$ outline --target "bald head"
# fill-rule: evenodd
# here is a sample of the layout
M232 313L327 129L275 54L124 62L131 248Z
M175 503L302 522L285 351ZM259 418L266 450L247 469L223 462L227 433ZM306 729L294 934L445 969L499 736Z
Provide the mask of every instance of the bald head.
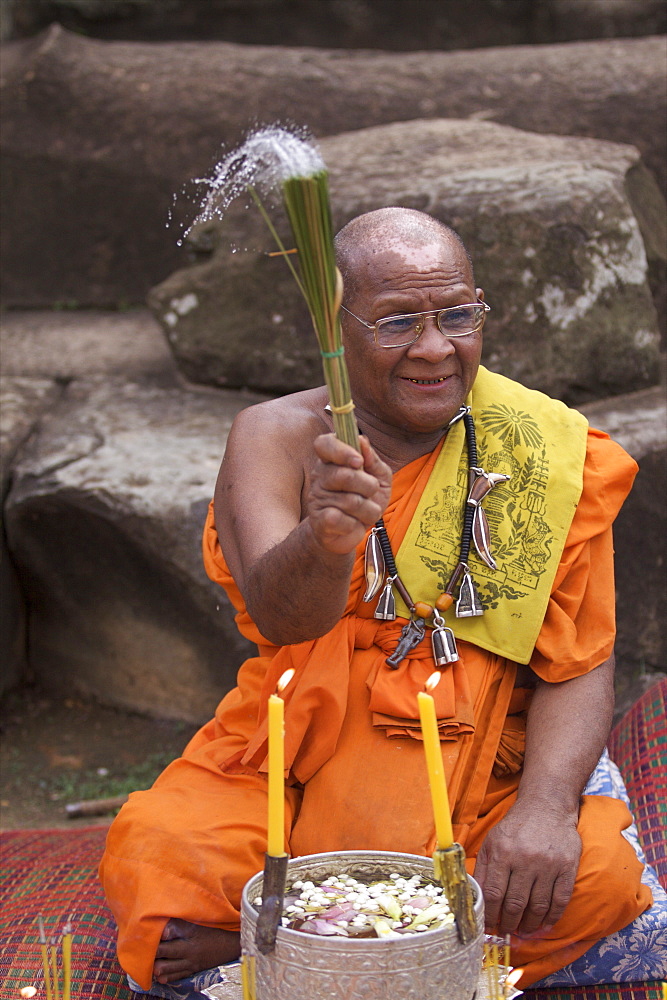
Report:
M427 214L417 210L398 207L388 207L369 212L354 218L341 229L335 239L335 246L337 263L342 275L347 296L356 294L363 264L374 255L389 252L397 246L420 248L433 244L439 244L445 249L454 247L457 252L465 255L470 266L472 284L472 260L459 235L451 227Z

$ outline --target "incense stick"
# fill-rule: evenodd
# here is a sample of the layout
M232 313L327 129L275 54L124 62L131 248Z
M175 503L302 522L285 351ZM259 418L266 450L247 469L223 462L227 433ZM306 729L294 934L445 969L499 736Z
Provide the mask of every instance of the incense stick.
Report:
M72 936L71 914L63 929L62 946L63 978L63 1000L71 1000L71 958Z
M37 918L39 933L39 941L41 950L46 1000L61 1000L60 991L60 979L58 967L58 941L56 936L52 936L49 943L46 936L42 914L38 914ZM63 985L62 1000L71 1000L71 980L72 916L71 914L63 928L61 942L63 978Z
M60 1000L59 981L57 962L57 940L54 935L51 939L50 951L53 974L53 992L54 1000Z
M256 1000L256 980L255 959L255 955L242 955L241 960L241 972L243 1000Z
M41 914L37 916L39 931L39 940L41 949L45 988L46 994L46 1000L52 1000L52 990L47 939L45 933L43 918Z

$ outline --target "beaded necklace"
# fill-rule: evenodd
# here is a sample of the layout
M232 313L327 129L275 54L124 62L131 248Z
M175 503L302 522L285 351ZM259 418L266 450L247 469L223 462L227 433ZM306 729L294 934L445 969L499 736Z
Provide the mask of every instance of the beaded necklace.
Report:
M507 475L487 472L479 466L474 422L470 406L462 406L447 426L448 431L459 419L464 421L469 467L468 493L464 507L459 559L443 592L439 594L433 606L421 601L414 603L399 575L383 518L379 519L369 534L365 552L366 591L362 600L369 602L382 590L374 615L377 619L393 621L396 617L394 587L410 610L410 619L403 628L395 651L385 661L390 668L397 669L407 653L421 642L426 632L426 620L433 616L431 639L435 667L443 667L459 659L454 633L445 623L444 613L452 606L457 588L456 617L482 616L484 610L479 600L468 564L471 540L483 562L492 569L497 568L491 553L488 523L480 502L497 485L510 479Z

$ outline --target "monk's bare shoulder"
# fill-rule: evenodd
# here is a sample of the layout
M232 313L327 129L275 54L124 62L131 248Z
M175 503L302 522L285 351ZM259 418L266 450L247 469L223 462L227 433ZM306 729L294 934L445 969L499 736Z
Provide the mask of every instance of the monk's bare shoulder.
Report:
M317 436L332 430L332 424L324 408L328 400L327 389L320 387L269 400L249 407L240 412L235 419L229 439L228 449L242 448L246 458L252 455L284 468L285 463L292 468L303 468L311 462L313 442Z
M240 585L248 568L267 551L285 538L301 519L304 491L314 459L313 443L316 437L331 430L331 424L324 410L328 396L323 387L260 403L242 410L235 419L228 440L215 491L214 505L215 521L221 545L231 571Z

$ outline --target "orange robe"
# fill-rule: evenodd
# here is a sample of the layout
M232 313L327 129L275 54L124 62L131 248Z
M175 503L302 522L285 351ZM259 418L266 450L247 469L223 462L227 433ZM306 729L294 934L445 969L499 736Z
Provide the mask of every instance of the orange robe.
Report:
M266 845L265 700L288 665L298 671L286 692L286 840L291 856L334 850L373 849L432 855L435 833L416 709L416 695L433 669L428 638L393 672L383 664L404 623L373 620L371 606L362 603L363 546L358 550L346 612L331 632L319 639L280 649L267 643L249 617L224 560L210 510L204 536L204 560L210 576L224 586L237 610L237 623L242 633L257 643L259 655L243 663L236 687L222 700L214 716L148 791L134 793L111 827L100 874L119 929L118 952L121 965L144 988L149 989L155 953L166 919L177 917L203 925L238 930L241 890L250 876L262 868ZM461 660L445 671L435 693L455 836L465 848L471 870L485 834L512 806L521 775L528 690L514 687L517 664L460 641ZM610 656L614 637L613 553L610 526L629 489L637 466L602 432L589 431L582 497L573 520L530 666L544 681L563 681L591 670ZM514 941L513 961L526 969L520 985L526 986L577 958L597 940L628 924L651 903L651 892L640 884L641 866L621 833L632 821L624 803L601 796L583 796L579 823L583 852L572 899L563 917L550 931ZM385 522L395 552L408 526L437 455L437 450L396 472Z

